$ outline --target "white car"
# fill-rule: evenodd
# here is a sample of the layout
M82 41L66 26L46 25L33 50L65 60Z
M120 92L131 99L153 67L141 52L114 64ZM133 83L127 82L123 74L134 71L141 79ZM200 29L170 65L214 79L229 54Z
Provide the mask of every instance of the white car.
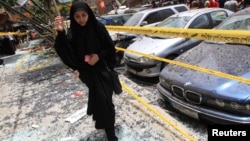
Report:
M201 43L202 40L198 40L186 38L165 37L145 36L139 36L134 39L135 41L126 48L129 50L131 50L164 58L169 59L173 59L184 52L188 50ZM204 8L200 9L191 10L179 13L171 16L163 21L157 25L157 27L176 28L182 28L211 29L216 26L230 15L234 13L226 9L220 8ZM161 70L166 64L159 61L155 60L139 55L127 52L124 52L124 59L125 67L126 71L139 76L146 77L155 77L159 76Z
M185 11L186 11L190 9L184 4L179 4L177 5L165 6L163 7L147 9L142 11L140 11L136 13L126 22L125 22L124 26L145 26L145 25L149 26L153 26L160 22L166 18L174 14Z
M147 9L136 13L126 22L125 22L124 26L154 26L166 18L174 14L179 13L184 11L188 11L190 9L184 4L176 4L178 5L173 5L156 8ZM116 37L115 38L111 38L116 42L116 46L124 48L127 48L128 46L131 42L131 40L137 36L136 34L133 34L125 32L120 32L112 35L112 37ZM123 52L119 52L121 53L117 54L117 57L118 67L120 63L121 65L121 61L123 58Z

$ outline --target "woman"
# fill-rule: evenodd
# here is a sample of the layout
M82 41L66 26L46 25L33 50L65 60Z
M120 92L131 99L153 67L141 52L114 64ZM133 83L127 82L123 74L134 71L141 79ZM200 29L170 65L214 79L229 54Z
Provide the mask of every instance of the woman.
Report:
M114 69L115 65L115 48L112 40L109 34L104 25L98 22L93 12L85 2L77 1L72 4L70 11L70 28L67 34L64 29L64 20L62 16L57 16L54 21L55 28L58 32L55 42L54 46L58 55L65 64L74 70L78 70L80 80L88 86L89 92L87 114L92 115L95 122L95 129L105 129L106 134L109 141L119 141L115 134L114 123L115 125L115 112L114 105L112 101L113 89L111 78L107 74L108 69Z

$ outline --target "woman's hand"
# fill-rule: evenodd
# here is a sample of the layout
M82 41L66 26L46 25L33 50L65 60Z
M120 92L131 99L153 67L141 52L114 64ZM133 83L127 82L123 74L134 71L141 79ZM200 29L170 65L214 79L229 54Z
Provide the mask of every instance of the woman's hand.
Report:
M54 21L53 25L54 23L54 29L58 31L63 31L64 29L64 18L62 16L58 16L56 17L55 17Z
M96 54L91 54L87 56L87 60L85 55L85 59L84 57L85 61L86 62L90 65L92 65L92 66L96 64L96 62L100 61L99 60L99 56Z

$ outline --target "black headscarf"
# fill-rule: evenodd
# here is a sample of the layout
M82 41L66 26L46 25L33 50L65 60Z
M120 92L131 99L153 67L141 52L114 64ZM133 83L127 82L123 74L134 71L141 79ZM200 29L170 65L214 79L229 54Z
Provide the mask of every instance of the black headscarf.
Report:
M66 36L70 41L68 45L65 40L67 39L60 38L60 34L56 40L55 47L58 54L64 62L67 65L74 69L80 70L85 70L85 66L89 67L87 63L84 62L84 55L95 53L99 56L100 60L106 62L112 70L115 65L115 49L114 44L109 34L104 25L99 22L96 18L93 12L86 2L81 1L77 1L72 4L70 11L70 26L69 35ZM88 14L88 20L85 26L81 26L75 21L74 16L75 12L79 10L85 10ZM62 48L62 47L67 45L67 47ZM97 65L101 65L98 62Z
M112 39L110 37L106 29L96 18L93 12L90 7L86 3L81 1L76 1L78 2L74 2L71 8L70 13L70 19L71 23L70 27L72 34L72 41L73 46L76 50L76 53L80 60L81 59L82 59L84 55L93 53L97 53L101 59L102 59L106 60L106 62L110 62L111 61L105 59L111 59L106 56L113 57L112 54L108 54L106 53L111 53L115 54L115 50ZM88 14L88 20L85 26L81 26L75 21L74 17L74 13L79 10L83 10L87 12Z
M98 47L98 42L101 42L93 35L99 35L98 30L95 29L99 29L98 22L92 11L89 6L85 3L81 1L78 1L74 3L73 4L70 10L70 23L71 21L70 27L72 34L73 48L74 46L77 50L77 53L79 57L81 57L86 54L94 53L96 51L92 50L97 47ZM79 11L77 10L83 10L87 12L88 14L88 20L85 26L81 26L75 21L74 16L75 12Z

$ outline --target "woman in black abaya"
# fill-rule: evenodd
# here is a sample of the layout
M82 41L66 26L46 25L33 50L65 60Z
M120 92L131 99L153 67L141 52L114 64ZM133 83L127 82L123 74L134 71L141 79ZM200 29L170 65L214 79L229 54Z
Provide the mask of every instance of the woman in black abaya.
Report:
M107 73L107 66L111 69L113 69L115 65L115 48L113 42L108 33L104 25L98 22L94 14L90 8L85 2L78 1L73 3L70 12L70 28L66 35L66 31L64 30L63 17L59 16L55 17L54 23L55 27L58 32L54 46L58 55L65 64L74 70L77 70L79 73L79 77L82 82L86 84L89 89L89 96L88 103L87 114L93 116L93 120L95 120L95 129L105 129L106 134L109 141L119 141L115 134L114 126L115 122L115 112L114 105L112 101L113 89L112 80Z

